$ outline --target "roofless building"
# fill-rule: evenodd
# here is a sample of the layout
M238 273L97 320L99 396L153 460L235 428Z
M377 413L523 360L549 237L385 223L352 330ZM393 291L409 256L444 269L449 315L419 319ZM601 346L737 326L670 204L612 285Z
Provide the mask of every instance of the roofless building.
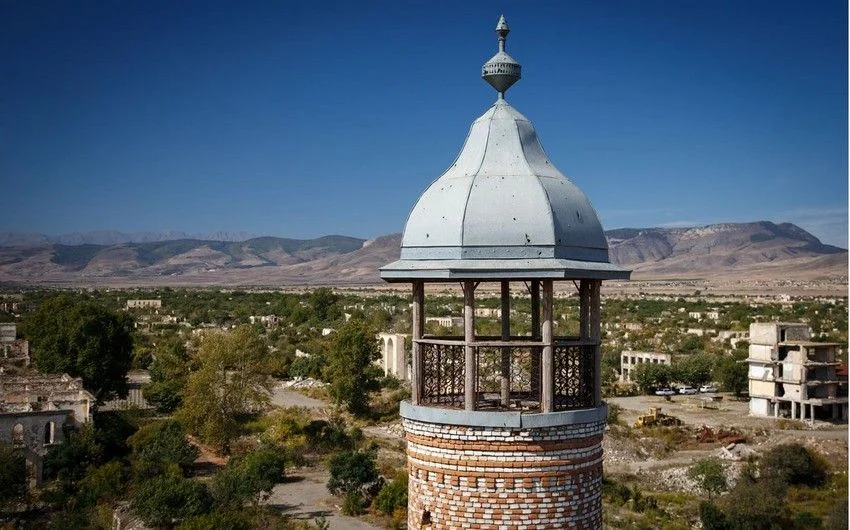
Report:
M499 52L483 65L482 77L499 93L496 103L473 123L459 155L449 169L426 189L411 211L404 230L400 259L380 269L384 281L413 283L412 398L400 406L406 435L409 477L409 529L488 528L601 528L602 438L608 406L600 398L600 285L604 279L628 279L630 272L610 264L604 233L596 214L583 192L557 169L544 153L531 122L505 101L505 92L521 78L521 66L504 50L508 27L503 16L497 26ZM464 335L456 338L424 335L425 286L430 283L460 282L464 296ZM479 336L475 333L475 292L482 282L498 283L501 293L501 336ZM580 330L578 336L554 336L553 285L556 280L578 290L580 301ZM511 332L511 286L520 287L530 298L532 335L518 336Z

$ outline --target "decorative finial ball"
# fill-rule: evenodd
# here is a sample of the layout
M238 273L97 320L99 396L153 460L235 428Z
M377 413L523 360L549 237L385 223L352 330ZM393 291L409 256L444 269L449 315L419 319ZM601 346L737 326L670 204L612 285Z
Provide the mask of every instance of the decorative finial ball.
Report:
M497 23L496 32L499 38L499 51L489 60L483 65L482 72L482 78L497 90L501 99L509 88L521 78L521 65L514 60L511 56L506 53L505 46L506 37L510 30L503 15L502 15Z

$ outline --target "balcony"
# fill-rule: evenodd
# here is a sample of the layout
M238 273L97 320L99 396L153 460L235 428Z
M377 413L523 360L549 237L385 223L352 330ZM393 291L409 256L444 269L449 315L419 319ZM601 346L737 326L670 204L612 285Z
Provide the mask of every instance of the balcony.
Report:
M474 410L487 411L542 412L541 392L543 375L541 358L544 345L540 340L527 337L512 337L507 340L494 337L478 337L470 345L473 350L474 365L471 380L475 386ZM416 342L420 345L421 368L420 404L463 410L465 403L465 389L467 378L465 355L465 343L462 337L442 337L426 336ZM591 408L599 405L596 390L599 385L596 372L596 354L600 343L581 340L577 337L560 337L553 340L553 412Z

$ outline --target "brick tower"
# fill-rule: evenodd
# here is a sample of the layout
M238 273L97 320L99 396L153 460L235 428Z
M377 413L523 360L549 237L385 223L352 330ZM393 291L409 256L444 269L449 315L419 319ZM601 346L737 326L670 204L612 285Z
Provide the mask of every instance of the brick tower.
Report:
M413 299L412 398L399 407L406 433L409 477L409 529L545 529L601 528L602 439L607 410L600 391L600 289L602 279L628 279L630 272L610 264L604 232L584 192L557 170L543 151L532 124L505 101L504 94L521 76L521 66L504 51L508 28L503 16L497 26L499 52L483 66L482 77L499 92L496 103L473 123L462 150L448 170L425 190L409 214L402 241L400 259L381 268L381 277L388 282L412 282ZM440 337L424 335L426 284L459 282L464 292L464 336ZM478 336L475 331L475 294L481 283L493 282L501 292L501 336ZM577 336L554 336L553 285L557 280L576 290L580 300L580 322ZM532 332L522 336L513 333L511 318L512 287L530 298Z

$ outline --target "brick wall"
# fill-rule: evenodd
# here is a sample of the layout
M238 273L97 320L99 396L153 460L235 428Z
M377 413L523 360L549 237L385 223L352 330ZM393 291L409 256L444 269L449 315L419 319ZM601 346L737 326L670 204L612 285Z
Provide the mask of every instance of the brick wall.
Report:
M408 443L409 497L408 527L412 530L472 529L487 530L559 529L564 528L594 529L601 528L602 445L603 421L532 429L455 426L403 419Z

